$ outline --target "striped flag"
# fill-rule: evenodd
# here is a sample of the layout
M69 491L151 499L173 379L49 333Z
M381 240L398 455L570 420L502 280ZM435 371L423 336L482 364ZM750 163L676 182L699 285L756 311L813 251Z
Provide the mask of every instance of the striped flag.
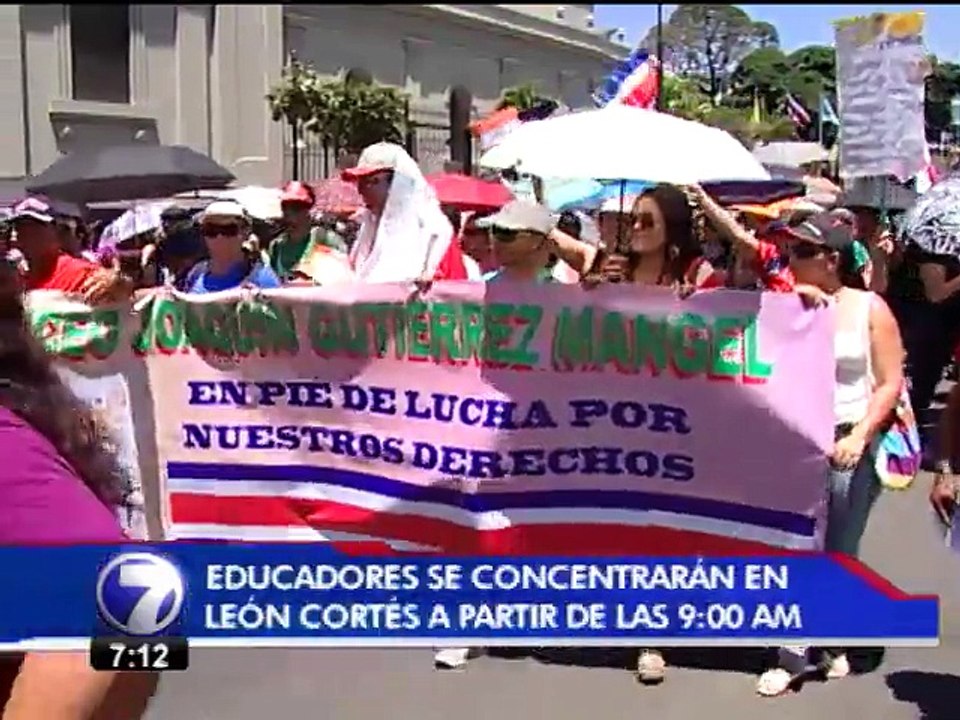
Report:
M807 126L811 124L811 117L807 110L795 97L788 93L785 98L785 102L786 112L795 125L802 127Z
M613 103L623 104L647 109L655 107L659 84L659 68L656 58L651 58L645 50L636 50L625 60L620 63L594 94L593 98L596 106L601 108Z
M272 465L213 462L167 462L166 473L170 523L167 539L182 540L381 542L400 550L430 550L497 555L569 553L574 536L578 554L610 554L643 550L647 554L681 554L768 552L775 547L809 551L817 546L814 519L805 515L667 492L550 489L478 493L465 479L446 486L421 486L371 473L312 465Z
M522 124L517 109L513 107L508 107L493 113L487 117L471 124L470 129L472 133L478 140L482 151L488 150L496 145L514 129Z

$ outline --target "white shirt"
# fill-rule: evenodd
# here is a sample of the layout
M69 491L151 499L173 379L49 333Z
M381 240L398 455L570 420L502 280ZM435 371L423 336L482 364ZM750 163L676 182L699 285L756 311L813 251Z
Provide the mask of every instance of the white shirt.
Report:
M834 344L836 366L834 400L836 424L860 422L866 415L873 387L873 380L871 364L870 317L874 293L852 290L843 290L856 296L849 299L850 304L842 314L838 312Z

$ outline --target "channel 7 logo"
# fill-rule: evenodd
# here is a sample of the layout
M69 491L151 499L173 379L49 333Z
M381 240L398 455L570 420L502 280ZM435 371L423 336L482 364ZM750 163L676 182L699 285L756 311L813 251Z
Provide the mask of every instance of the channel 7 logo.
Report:
M115 556L100 570L96 586L96 600L99 613L105 623L124 634L136 636L156 636L166 630L178 620L185 596L185 587L179 571L171 562L160 556L150 552L131 552Z

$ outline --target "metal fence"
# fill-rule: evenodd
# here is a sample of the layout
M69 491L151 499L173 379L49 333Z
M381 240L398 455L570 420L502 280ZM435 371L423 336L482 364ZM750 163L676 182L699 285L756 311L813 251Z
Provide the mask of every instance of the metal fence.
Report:
M284 150L283 169L285 178L313 181L337 176L340 149L328 145L315 133L294 130L290 123L284 122ZM443 172L451 159L451 125L441 119L446 113L429 113L407 114L405 147L425 174ZM471 142L472 166L476 169L480 153L478 144Z

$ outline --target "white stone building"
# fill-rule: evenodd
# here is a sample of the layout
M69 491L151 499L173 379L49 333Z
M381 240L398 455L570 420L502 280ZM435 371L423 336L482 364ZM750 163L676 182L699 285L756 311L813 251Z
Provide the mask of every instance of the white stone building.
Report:
M411 96L412 115L425 124L448 124L447 103L450 89L459 85L471 93L475 115L488 110L506 86L535 81L541 90L573 106L586 104L594 84L625 51L621 37L593 28L592 5L551 6L547 5L67 5L41 4L0 6L0 56L6 69L0 76L0 130L6 146L0 156L0 178L21 178L45 169L60 153L91 144L129 141L185 144L211 155L247 183L275 184L285 176L286 129L271 120L265 99L291 52L323 74L333 75L352 69L367 71L376 81L401 87Z

